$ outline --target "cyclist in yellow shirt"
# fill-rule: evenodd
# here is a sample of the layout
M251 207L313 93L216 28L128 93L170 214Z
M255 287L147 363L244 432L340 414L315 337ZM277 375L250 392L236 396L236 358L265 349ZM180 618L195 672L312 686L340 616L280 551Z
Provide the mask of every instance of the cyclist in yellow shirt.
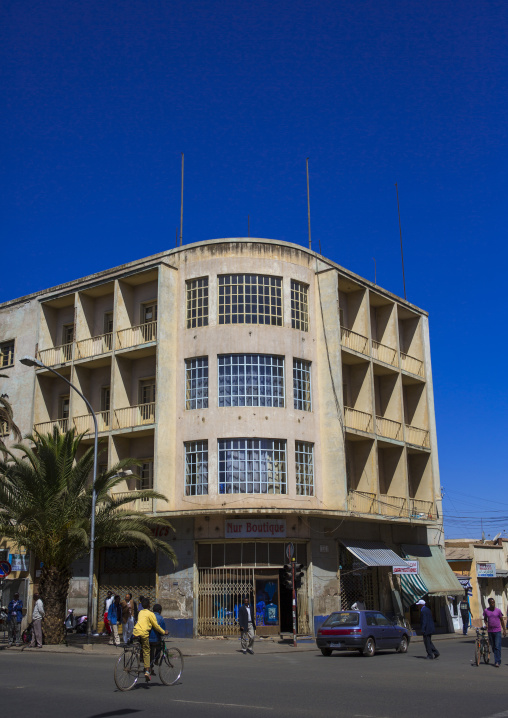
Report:
M148 598L144 598L141 603L142 609L138 615L138 620L133 631L133 636L139 638L142 647L143 657L143 661L145 672L145 680L150 681L150 653L149 634L151 629L153 628L163 635L168 635L168 631L164 631L159 625L153 612L149 610L150 606L150 602Z

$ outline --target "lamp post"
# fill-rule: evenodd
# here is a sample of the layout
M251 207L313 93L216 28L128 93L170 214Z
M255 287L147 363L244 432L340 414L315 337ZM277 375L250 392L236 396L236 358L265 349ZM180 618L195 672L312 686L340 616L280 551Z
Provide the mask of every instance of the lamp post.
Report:
M94 453L92 487L92 502L90 536L90 550L89 573L88 598L87 621L87 643L91 644L91 632L93 604L93 586L94 564L95 525L96 503L96 483L98 451L98 425L95 413L90 403L77 387L73 384L65 377L39 360L29 356L26 356L19 360L23 365L37 367L46 369L60 378L65 382L82 398L92 415L94 423Z

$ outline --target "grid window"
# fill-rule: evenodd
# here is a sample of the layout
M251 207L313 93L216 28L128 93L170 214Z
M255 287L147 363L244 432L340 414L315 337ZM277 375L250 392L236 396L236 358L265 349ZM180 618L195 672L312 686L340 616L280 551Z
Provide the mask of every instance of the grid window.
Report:
M304 331L308 331L309 325L308 300L308 285L302 283L291 279L291 305L292 327Z
M227 275L219 276L219 324L265 324L282 326L282 278L260 275L241 274L243 275Z
M284 358L270 355L243 354L218 356L219 387L219 407L242 406L253 406L284 407L285 402L284 391Z
M185 444L185 495L204 495L208 493L208 441L196 441L194 442L189 442Z
M303 495L310 496L314 495L314 477L313 444L305 442L296 442L295 447L296 491L297 495Z
M186 308L187 328L199 327L208 325L208 277L187 281L187 297Z
M14 340L0 343L0 367L4 368L7 367L13 366L14 362L14 348L15 344Z
M298 359L293 359L293 382L294 408L298 410L308 411L312 411L311 396L311 363L307 361Z
M186 360L186 409L199 409L208 407L208 357L201 357Z
M234 493L253 494L287 494L286 447L286 442L282 440L260 439L230 439L228 440L219 440L219 493L224 494Z

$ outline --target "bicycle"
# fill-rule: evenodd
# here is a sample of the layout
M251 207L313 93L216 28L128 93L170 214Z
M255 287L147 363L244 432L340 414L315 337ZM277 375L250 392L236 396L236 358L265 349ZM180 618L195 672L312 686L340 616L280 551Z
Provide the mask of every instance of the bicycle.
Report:
M478 667L483 656L484 663L488 664L490 660L490 644L488 639L485 633L485 628L482 627L480 632L480 629L476 628L475 655L475 662Z
M114 671L114 678L117 688L122 691L127 691L133 688L138 681L139 675L144 673L141 645L138 640L124 647L124 651L117 660ZM168 646L168 641L163 640L159 653L151 665L151 670L158 665L160 681L167 686L173 685L179 680L183 672L184 660L180 649L174 646Z

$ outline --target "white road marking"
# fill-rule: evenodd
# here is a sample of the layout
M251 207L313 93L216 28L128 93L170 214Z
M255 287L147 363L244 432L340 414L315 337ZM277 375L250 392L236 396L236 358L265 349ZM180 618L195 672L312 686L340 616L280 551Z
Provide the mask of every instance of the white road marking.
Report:
M171 702L177 702L197 704L208 705L212 705L226 707L231 707L248 708L262 710L273 710L273 707L269 707L254 705L231 704L227 703L198 701L178 699L171 699Z

